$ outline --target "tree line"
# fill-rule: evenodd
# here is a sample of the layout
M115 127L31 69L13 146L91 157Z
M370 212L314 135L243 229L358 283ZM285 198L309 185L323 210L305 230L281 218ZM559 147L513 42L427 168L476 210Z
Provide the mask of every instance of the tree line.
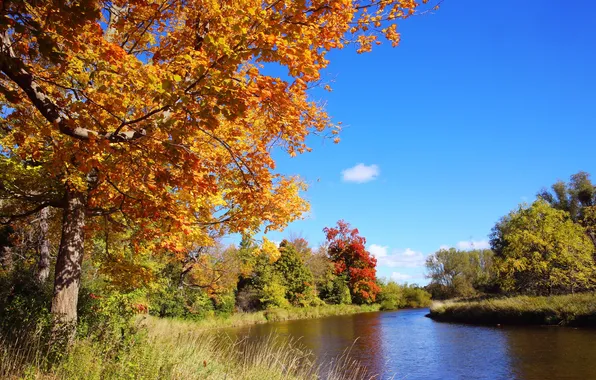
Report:
M325 243L314 250L307 240L299 236L292 236L277 244L264 237L259 240L246 234L237 246L219 243L209 246L201 246L191 251L162 257L148 254L140 255L131 247L135 244L134 234L126 230L96 237L92 240L88 253L92 259L82 269L79 322L99 313L105 313L111 318L117 313L146 312L159 317L199 319L216 315L229 315L235 312L251 312L275 308L314 307L325 305L362 305L378 303L382 309L389 310L406 307L428 306L431 295L417 286L403 285L377 278L376 259L365 248L366 242L357 229L340 220L335 227L325 228ZM59 238L57 231L59 213L45 215L47 220L38 215L27 222L2 229L3 262L0 272L0 332L20 325L23 319L49 321L52 316L48 312L51 296L50 270L56 265L55 255Z
M592 290L596 287L596 189L587 172L578 172L570 177L568 182L558 181L548 189L542 189L533 203L520 205L499 220L492 229L490 236L491 250L460 251L453 248L440 250L427 258L426 267L430 283L427 288L435 298L470 297L482 294L518 294L541 295L564 294Z

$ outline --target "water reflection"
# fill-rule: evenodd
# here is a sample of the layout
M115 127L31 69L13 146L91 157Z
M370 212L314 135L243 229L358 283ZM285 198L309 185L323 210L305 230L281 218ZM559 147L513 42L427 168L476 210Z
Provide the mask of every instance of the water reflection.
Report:
M385 347L383 344L382 331L379 327L379 313L364 313L350 316L339 316L307 320L279 322L234 329L225 329L228 335L239 337L246 337L254 339L262 338L275 334L283 338L299 339L300 343L313 352L318 363L326 363L337 358L348 350L350 359L357 360L366 365L370 373L381 373L386 367L384 360L387 356L383 351Z
M300 338L300 342L313 352L320 363L342 354L346 348L351 347L350 358L358 360L381 379L537 379L596 379L596 330L579 330L563 328L504 328L471 326L436 322L424 317L428 310L403 310L395 312L369 313L309 320L282 322L228 330L228 334L258 339L275 333L285 337Z
M548 379L596 379L596 330L547 327L542 328L508 329L506 333L509 343L509 352L513 362L514 371L516 378L533 380Z

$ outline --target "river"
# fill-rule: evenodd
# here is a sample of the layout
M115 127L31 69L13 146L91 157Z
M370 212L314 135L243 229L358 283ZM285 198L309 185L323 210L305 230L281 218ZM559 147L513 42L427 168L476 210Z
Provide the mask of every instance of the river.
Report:
M228 334L249 339L260 339L274 333L280 336L298 339L322 362L341 355L347 347L352 346L349 355L368 368L369 372L378 374L380 379L527 379L531 380L556 379L596 379L596 330L555 327L488 327L436 322L424 316L429 309L416 309L391 312L378 312L304 320L280 322L226 330Z

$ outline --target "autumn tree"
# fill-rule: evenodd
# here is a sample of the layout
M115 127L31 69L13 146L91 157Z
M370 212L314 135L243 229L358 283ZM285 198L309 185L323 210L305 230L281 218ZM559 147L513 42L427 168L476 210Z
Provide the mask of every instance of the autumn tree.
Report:
M299 180L275 173L271 150L279 147L292 155L306 151L305 138L312 133L337 132L321 105L308 97L308 89L321 81L320 71L328 65L327 52L355 44L360 52L369 51L382 35L395 45L400 41L395 21L414 14L418 4L413 0L365 1L261 1L245 0L213 2L202 0L10 0L2 2L0 13L0 103L4 117L1 124L0 144L5 156L26 176L27 167L41 167L54 186L41 189L30 188L17 215L30 214L50 206L63 209L62 235L56 263L52 312L65 322L75 322L85 239L99 229L95 216L108 216L111 223L125 223L135 228L136 240L152 240L152 251L186 252L190 248L181 243L180 236L189 236L200 245L208 245L212 231L218 234L282 228L308 209L298 192L304 187ZM285 78L266 75L270 63L287 68ZM9 209L0 216L14 216Z
M494 227L491 237L491 245L495 253L497 269L500 275L501 285L505 291L539 294L550 294L554 292L571 292L588 289L594 286L595 265L593 257L594 249L582 226L573 222L568 212L552 208L546 201L538 200L528 207L522 206L505 217Z
M376 259L365 249L366 239L360 235L357 229L352 229L350 225L341 219L337 222L337 226L331 228L327 227L323 229L328 243L328 254L334 265L335 274L341 276L345 276L351 295L352 301L356 303L370 303L375 301L379 288L376 277Z

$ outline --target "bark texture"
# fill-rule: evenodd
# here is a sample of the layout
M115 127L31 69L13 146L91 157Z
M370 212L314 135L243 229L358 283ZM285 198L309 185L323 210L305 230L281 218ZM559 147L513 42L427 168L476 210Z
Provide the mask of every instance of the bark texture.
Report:
M46 207L40 211L39 230L39 254L40 254L39 258L38 267L37 278L40 283L45 283L49 277L50 269L50 245L49 241L48 230L49 208Z
M84 241L85 215L87 200L87 193L69 189L66 193L66 206L64 213L62 227L62 235L56 264L53 296L51 310L56 319L65 323L75 325L77 318L77 306L81 275L81 268L84 252Z

